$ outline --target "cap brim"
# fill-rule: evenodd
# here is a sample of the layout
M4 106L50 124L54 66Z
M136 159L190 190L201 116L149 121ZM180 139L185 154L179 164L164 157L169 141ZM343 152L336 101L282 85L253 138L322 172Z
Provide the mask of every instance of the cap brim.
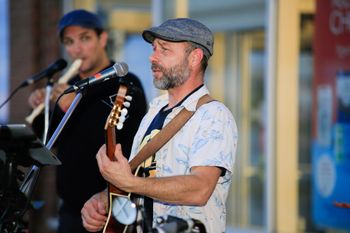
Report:
M170 37L165 36L150 30L145 30L142 34L143 39L147 42L152 44L155 39L158 38L166 41L177 42L184 42L188 40L181 40Z
M153 43L153 42L155 38L152 32L148 30L144 30L142 34L143 39L147 42L149 43Z

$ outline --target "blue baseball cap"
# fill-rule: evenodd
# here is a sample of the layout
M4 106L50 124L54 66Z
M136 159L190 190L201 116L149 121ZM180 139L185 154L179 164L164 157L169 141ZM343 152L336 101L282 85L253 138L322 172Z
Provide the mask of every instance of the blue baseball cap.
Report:
M62 34L65 28L69 26L80 26L86 28L98 29L103 30L102 22L101 21L98 15L83 9L77 9L79 10L74 10L64 15L59 22L58 27L57 27L59 35L62 37Z
M176 18L174 19L170 19L161 24L160 26L152 27L149 29L143 31L142 35L145 41L152 43L156 37L157 38L173 42L192 42L198 45L202 49L204 54L208 58L213 54L213 50L214 38L212 33L210 29L203 24L198 21L188 18Z

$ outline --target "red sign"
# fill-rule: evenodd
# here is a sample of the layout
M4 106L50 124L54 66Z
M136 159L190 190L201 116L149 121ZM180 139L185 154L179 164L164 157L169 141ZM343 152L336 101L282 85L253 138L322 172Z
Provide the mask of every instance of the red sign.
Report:
M349 183L350 177L350 0L318 0L317 3L315 19L315 30L313 47L314 61L313 100L312 133L313 141L312 149L313 201L313 219L316 224L322 227L331 227L350 230L350 192L350 187Z

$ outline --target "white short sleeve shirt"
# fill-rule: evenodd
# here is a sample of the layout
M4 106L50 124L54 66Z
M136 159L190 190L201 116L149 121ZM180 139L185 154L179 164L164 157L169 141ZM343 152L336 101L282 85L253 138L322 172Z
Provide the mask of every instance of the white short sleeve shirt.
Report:
M200 107L192 117L175 136L158 151L155 156L156 166L156 177L162 177L189 174L192 167L197 166L214 166L222 168L226 171L224 175L220 177L213 193L205 206L196 206L176 205L158 201L154 201L153 207L154 219L160 216L170 215L185 219L191 218L199 220L205 225L207 232L225 232L226 220L226 209L225 205L231 181L236 152L238 135L235 121L230 111L221 103L217 101L213 101ZM143 136L149 125L159 110L167 104L168 99L166 94L155 99L151 102L149 111L144 118L135 137L130 159L140 150L140 145ZM186 99L181 105L173 109L166 118L164 124L165 125L178 114L182 108L186 108L191 111L194 111L199 98L208 93L207 87L203 86Z

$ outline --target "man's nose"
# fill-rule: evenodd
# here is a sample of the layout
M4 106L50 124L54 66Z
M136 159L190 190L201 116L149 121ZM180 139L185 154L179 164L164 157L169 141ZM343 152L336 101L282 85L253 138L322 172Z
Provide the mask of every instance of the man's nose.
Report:
M157 61L157 58L154 51L149 57L150 62L153 63L155 61Z

